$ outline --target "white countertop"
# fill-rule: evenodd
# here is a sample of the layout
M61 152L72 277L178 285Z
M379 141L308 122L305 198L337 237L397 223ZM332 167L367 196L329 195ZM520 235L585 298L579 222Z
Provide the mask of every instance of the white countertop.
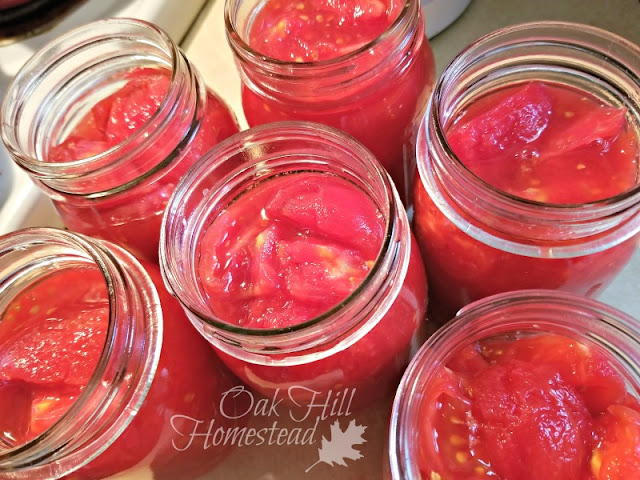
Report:
M610 30L640 44L640 2L636 0L542 0L523 2L508 0L473 0L469 8L454 24L431 41L439 73L462 48L477 38L498 28L516 23L546 19L582 22ZM358 423L367 426L365 437L369 442L359 447L364 457L357 461L347 460L349 467L321 465L305 474L305 469L317 459L317 444L310 446L273 446L269 448L238 447L227 461L205 478L228 480L287 480L292 479L319 480L329 478L349 480L376 480L381 478L384 442L389 411L387 403L354 416ZM223 0L211 0L183 45L188 56L200 70L209 86L226 99L244 127L240 95L240 81L224 33ZM599 299L640 318L640 250L630 264ZM318 435L329 436L329 421L318 425ZM256 419L256 425L269 425L269 419Z

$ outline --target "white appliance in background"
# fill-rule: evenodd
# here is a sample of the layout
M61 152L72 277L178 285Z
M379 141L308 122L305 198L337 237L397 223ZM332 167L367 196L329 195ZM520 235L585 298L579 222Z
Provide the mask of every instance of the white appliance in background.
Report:
M55 27L39 35L4 45L0 45L0 102L11 80L26 60L47 43L61 34L77 26L97 19L115 16L139 18L159 25L178 43L182 40L206 3L213 0L86 0L83 4L64 17ZM45 225L60 226L60 221L51 204L33 184L24 172L14 165L0 141L0 235L25 226L41 226Z
M471 0L421 0L425 18L426 27L426 31L428 38L432 38L446 28L458 18L470 4Z

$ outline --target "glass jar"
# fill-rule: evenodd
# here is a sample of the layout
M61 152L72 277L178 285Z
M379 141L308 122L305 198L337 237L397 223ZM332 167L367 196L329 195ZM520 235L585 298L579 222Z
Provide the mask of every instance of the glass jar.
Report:
M394 389L415 347L422 342L426 307L426 286L423 266L398 194L388 176L370 153L355 140L329 127L305 122L282 122L253 128L236 135L213 149L187 175L170 201L164 218L160 255L162 272L169 289L177 296L194 325L214 347L230 369L255 390L272 398L276 396L290 405L307 405L337 395L348 396L353 407L374 401ZM201 247L210 225L241 195L277 179L292 179L291 184L304 182L304 175L326 175L357 187L360 197L373 203L378 212L383 243L367 274L355 290L331 309L300 323L295 320L284 326L274 319L281 308L265 318L266 325L246 327L218 317L203 285L207 273L199 271L204 258ZM281 278L284 268L281 264L269 276ZM352 228L344 224L327 226L327 230ZM225 301L234 299L228 294L231 275L225 287ZM287 306L305 302L295 297ZM228 259L244 266L245 260ZM227 240L235 238L235 234L224 235ZM264 234L254 240L264 242ZM282 255L293 255L290 249ZM302 229L293 239L303 234ZM308 296L319 294L309 291Z
M482 38L463 51L444 72L436 87L420 129L417 149L419 176L415 183L415 231L430 279L433 311L442 309L441 318L448 319L464 304L495 293L526 288L560 289L590 297L603 290L629 260L636 248L640 229L640 175L636 175L636 186L615 196L587 203L551 203L523 198L494 187L467 168L453 151L446 135L452 124L467 107L499 90L533 81L546 82L592 96L603 104L627 109L626 119L638 138L640 134L640 48L614 34L589 26L558 22L538 22L504 28ZM563 181L562 188L570 189L579 172Z
M9 88L3 103L1 131L3 140L12 157L52 199L66 226L71 230L116 242L140 256L156 261L162 212L177 182L197 159L219 141L239 131L235 119L225 104L205 86L199 74L172 40L160 29L146 22L130 19L108 19L87 24L65 34L43 48L24 65Z
M520 478L524 480L543 478L631 478L640 439L640 325L638 321L605 304L569 293L546 290L525 290L499 294L476 302L466 307L451 321L430 338L415 357L404 375L393 405L389 439L390 466L393 479ZM624 427L625 418L630 422L627 437L614 435L616 426ZM489 444L499 434L498 430L505 432L503 446ZM511 407L520 420L510 423L507 410ZM557 447L555 451L539 447L545 441ZM582 452L582 461L571 464L576 452ZM527 447L517 446L525 435ZM625 437L631 444L615 443ZM518 395L525 406L517 406ZM583 469L581 474L568 468ZM509 461L508 454L518 449Z
M262 3L257 0L227 0L225 14L228 40L233 50L242 80L242 100L244 113L250 126L285 120L302 120L318 122L337 128L353 136L369 148L390 174L404 201L408 201L415 169L415 137L418 125L435 80L435 69L433 55L424 32L424 20L419 0L407 0L398 16L379 37L351 52L327 60L283 61L263 55L249 43L249 33L256 10ZM299 2L304 8L306 2Z
M197 431L198 422L214 422L216 428L234 427L234 407L243 412L245 407L232 397L224 399L224 416L220 407L225 392L234 387L236 381L188 321L178 303L164 290L158 267L152 264L143 266L129 253L113 244L61 230L44 228L22 230L0 237L0 343L4 342L0 355L0 403L12 405L11 415L20 419L23 402L29 413L21 421L30 428L28 436L19 421L16 430L25 434L22 442L4 428L0 438L0 479L53 479L70 474L73 479L99 479L126 472L160 479L195 478L208 470L228 454L230 445L205 446L206 439L190 434ZM0 411L0 423L13 425L6 411ZM19 391L31 392L27 403L20 401ZM93 308L105 300L103 314ZM80 384L81 371L88 376Z

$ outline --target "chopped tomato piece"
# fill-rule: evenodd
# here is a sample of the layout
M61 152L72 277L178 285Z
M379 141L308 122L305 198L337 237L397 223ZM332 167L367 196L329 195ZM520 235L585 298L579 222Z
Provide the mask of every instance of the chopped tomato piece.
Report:
M592 428L590 415L579 393L570 385L562 381L555 371L547 367L514 360L505 360L482 371L469 382L469 391L472 397L471 409L473 418L478 422L478 449L487 459L499 478L525 480L552 480L579 479L586 468L590 451L590 443Z
M626 109L622 108L605 107L601 107L588 112L579 118L565 130L561 132L557 131L555 136L549 140L549 148L558 155L569 151L592 146L596 143L600 144L602 148L606 148L612 140L616 138L624 131L626 124Z
M562 335L545 334L524 337L516 340L497 341L495 340L484 343L482 349L485 358L491 361L500 361L512 359L529 363L535 365L544 365L556 371L564 381L577 389L582 395L591 413L595 415L604 412L609 405L623 402L627 395L625 383L621 376L607 359L597 351L589 348L579 342Z
M12 447L23 443L28 433L29 424L31 412L32 396L32 390L27 382L0 379L0 446L5 447Z
M468 120L463 116L457 120L447 133L447 139L451 147L462 162L472 169L477 162L503 160L505 155L512 154L518 149L539 137L549 124L552 108L551 97L546 86L535 81L519 88L492 108Z
M356 290L373 267L383 240L384 225L375 203L357 186L334 175L306 172L278 177L263 182L239 197L215 218L200 242L200 257L199 274L213 311L222 320L246 326L261 328L286 327L309 320L330 310Z

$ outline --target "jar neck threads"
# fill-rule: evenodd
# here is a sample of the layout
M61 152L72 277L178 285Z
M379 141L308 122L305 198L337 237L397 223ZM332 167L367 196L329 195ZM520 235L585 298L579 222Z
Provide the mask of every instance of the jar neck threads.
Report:
M80 196L101 197L116 193L136 185L146 178L165 168L181 151L198 130L206 103L206 90L198 74L172 40L161 30L146 22L130 19L109 19L90 23L59 37L31 58L22 68L9 88L2 107L1 136L14 160L53 194L57 192ZM167 73L169 87L156 112L139 128L123 141L105 151L83 159L65 162L48 161L49 150L61 142L92 107L108 95L113 94L127 82L127 74L137 67Z

